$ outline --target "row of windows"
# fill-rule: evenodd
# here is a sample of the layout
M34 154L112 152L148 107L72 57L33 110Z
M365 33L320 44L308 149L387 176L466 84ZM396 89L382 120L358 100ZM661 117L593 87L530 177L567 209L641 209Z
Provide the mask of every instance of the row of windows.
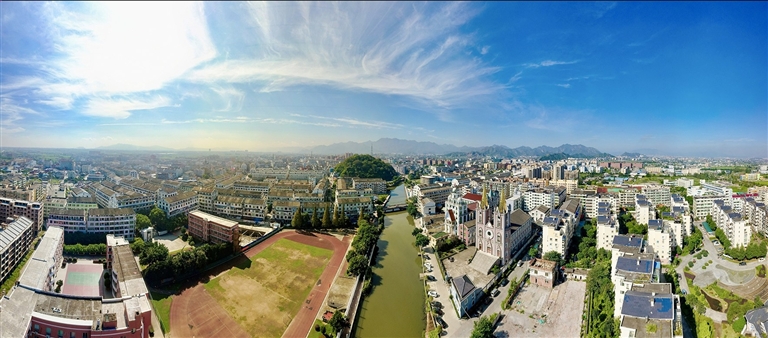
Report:
M65 334L64 330L58 330L57 335L56 337L60 338L64 338ZM33 328L33 332L36 333L40 333L40 327L38 324L34 324ZM52 334L52 330L49 326L45 329L45 333L49 338ZM76 333L74 332L69 332L68 338L76 338ZM88 333L82 333L82 338L86 338L88 337Z

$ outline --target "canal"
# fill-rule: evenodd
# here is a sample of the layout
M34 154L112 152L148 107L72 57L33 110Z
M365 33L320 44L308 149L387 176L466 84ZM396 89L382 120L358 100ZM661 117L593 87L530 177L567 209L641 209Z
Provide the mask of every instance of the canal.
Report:
M411 233L413 227L408 222L406 212L398 212L385 215L385 228L378 242L379 251L376 264L373 269L372 282L374 286L374 292L365 299L361 307L354 336L359 338L376 337L423 337L426 321L424 310L425 295L419 276L422 271L420 258ZM400 191L403 201L405 193L402 185L392 192Z

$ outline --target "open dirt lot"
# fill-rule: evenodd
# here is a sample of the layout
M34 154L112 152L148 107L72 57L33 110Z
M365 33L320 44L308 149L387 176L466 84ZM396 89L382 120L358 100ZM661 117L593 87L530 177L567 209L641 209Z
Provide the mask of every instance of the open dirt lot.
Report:
M285 330L322 273L332 254L332 251L302 244L286 239L281 239L249 260L244 260L224 275L214 279L205 285L206 289L230 315L236 321L252 336L280 336Z
M551 290L533 285L529 285L523 288L514 300L512 308L504 312L504 317L495 332L496 337L579 337L583 307L583 301L586 289L586 282L568 281Z
M187 243L182 240L179 236L180 232L178 230L177 232L155 237L154 240L159 243L167 247L170 253L172 252L180 250L187 246Z

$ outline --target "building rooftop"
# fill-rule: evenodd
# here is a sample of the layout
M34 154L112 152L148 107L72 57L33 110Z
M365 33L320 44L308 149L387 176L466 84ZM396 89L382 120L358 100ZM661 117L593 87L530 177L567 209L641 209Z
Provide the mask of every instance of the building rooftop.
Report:
M552 271L556 268L557 264L556 262L542 259L534 259L536 258L532 259L530 264L530 268L542 271Z
M510 221L512 225L514 225L521 226L525 224L530 220L531 220L531 216L527 213L520 209L518 209L511 213L510 217Z
M239 222L229 220L216 216L208 214L199 210L195 210L188 213L190 214L203 219L210 222L213 222L221 226L229 227L229 228L237 226Z
M649 319L626 316L621 320L621 327L633 329L635 330L634 338L667 338L673 336L672 327L672 320L654 319ZM652 325L655 326L655 331L649 333L647 329Z
M0 251L2 251L8 246L15 241L29 228L33 225L33 222L27 218L22 216L17 219L9 224L4 229L0 229Z
M566 200L565 200L559 209L564 210L572 214L576 214L576 212L580 204L580 200L577 198L570 198Z
M135 211L130 208L105 208L103 209L92 209L88 210L88 216L120 216L135 215Z
M30 260L29 260L21 277L19 283L28 287L40 290L44 289L46 280L45 276L49 273L50 269L54 264L59 264L55 260L56 253L58 246L64 241L64 231L58 227L53 226L48 228L45 234L40 241Z
M635 236L631 235L616 235L614 238L612 243L614 248L620 249L623 252L632 252L639 253L642 246L643 241L642 237Z
M671 294L660 294L652 292L640 292L633 290L628 290L624 296L624 302L622 308L622 315L640 318L659 319L673 320L675 312L675 296Z
M461 275L463 276L453 278L453 284L455 288L461 299L463 299L473 291L476 287L472 282L466 275Z
M195 198L197 194L194 192L190 191L188 192L182 192L176 195L168 197L165 198L166 203L173 203L193 198Z
M768 307L765 306L760 308L751 310L746 313L745 316L746 321L752 325L759 330L759 334L764 334L768 333Z

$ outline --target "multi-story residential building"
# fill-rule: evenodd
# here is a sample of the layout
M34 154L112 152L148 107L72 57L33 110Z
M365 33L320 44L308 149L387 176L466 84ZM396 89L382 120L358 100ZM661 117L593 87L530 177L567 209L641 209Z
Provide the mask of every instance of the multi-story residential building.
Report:
M542 189L534 189L528 190L523 193L523 211L529 212L537 207L542 205L551 209L557 208L565 201L566 195L566 191L565 187L548 186Z
M272 203L272 218L275 220L280 221L284 223L291 221L297 209L301 208L301 202L295 201L276 201Z
M607 202L600 202L598 210L596 234L597 238L597 249L604 249L610 251L612 247L614 238L618 234L619 226L618 221L614 216L615 214L611 213L610 204Z
M761 232L765 235L768 235L768 209L764 203L756 200L753 198L746 198L744 206L743 213L746 218L748 223L757 231Z
M361 212L371 215L374 211L373 200L369 197L341 197L336 199L335 205L339 208L339 210L344 212L348 218L357 218Z
M412 192L412 196L418 196L419 199L424 198L429 198L433 200L436 204L436 206L442 207L446 203L447 199L451 192L452 188L450 184L434 184L430 185L418 185L414 186Z
M636 197L634 217L638 224L648 225L649 220L656 218L656 214L654 205L643 195L637 193Z
M647 184L641 186L642 193L651 204L655 206L658 205L669 205L671 195L669 186L665 186L656 184Z
M700 180L700 186L711 194L714 195L725 195L729 196L733 195L733 191L731 188L727 187L723 184L716 182L708 182L704 180Z
M5 220L9 218L16 218L13 216L23 216L32 221L34 226L34 235L36 236L42 226L44 217L43 213L44 209L43 204L39 202L31 202L24 200L17 200L9 198L0 198L0 220Z
M578 188L578 180L576 179L555 179L557 180L552 180L548 183L554 186L560 186L565 187L566 191L566 193L570 194Z
M197 194L197 198L198 208L203 211L209 213L215 212L213 201L215 201L218 195L218 191L211 187L200 187L193 189Z
M543 205L541 205L530 211L530 214L536 224L542 224L544 220L548 215L549 217L550 208Z
M377 178L352 178L353 184L353 188L356 190L372 189L375 194L387 194L387 183L383 179Z
M721 200L715 200L712 205L712 218L719 228L722 228L731 243L731 246L736 247L746 247L750 242L752 233L752 229L749 225L743 218L741 214L733 211L731 207L727 205Z
M623 256L617 257L615 266L612 270L612 281L614 285L615 308L614 317L620 317L624 306L625 294L632 289L634 285L641 285L659 282L659 277L660 269L653 257L653 254L641 254L634 256Z
M682 321L679 296L675 295L670 283L647 283L634 286L623 295L622 303L626 305L622 307L620 314L620 337L683 337Z
M51 291L54 276L61 261L63 245L63 232L53 227L47 231L20 278L17 286L0 301L3 311L0 321L3 336L14 337L107 337L148 338L151 324L152 311L147 289L127 241L123 240L119 246L109 245L112 237L108 235L108 249L107 262L113 277L113 288L116 292L116 298L91 297L78 295L57 294Z
M459 225L475 219L476 215L475 211L477 206L477 202L482 198L478 195L470 194L464 194L458 190L455 186L446 201L444 209L445 215L445 232L449 234L458 234L458 229ZM469 205L474 205L474 206L471 210Z
M270 183L261 181L235 181L232 187L234 190L249 191L257 192L262 193L268 193L271 185Z
M555 209L550 216L548 216L543 220L542 229L542 255L551 251L558 252L563 257L565 257L568 249L573 231L572 226L568 220L569 219L563 217L559 209Z
M31 219L22 216L7 224L2 222L0 230L0 280L4 280L13 270L19 262L26 254L30 247L31 242L35 237L35 226Z
M701 196L693 196L693 217L698 220L702 220L706 218L706 216L710 215L713 209L712 205L715 200L721 200L727 205L732 205L732 195L703 195Z
M83 209L81 210L97 209L98 205L95 198L89 197L73 197L75 196L67 198L67 202L65 208L70 209Z
M165 212L166 216L170 218L197 209L197 193L189 191L191 192L184 192L158 200L158 207Z
M244 198L242 201L243 210L242 213L242 220L253 220L254 222L258 222L264 219L267 211L267 206L266 202L262 199L252 198Z
M598 205L601 203L608 203L610 210L613 214L618 214L618 209L620 204L617 195L609 193L599 194L594 190L589 190L577 189L569 195L572 198L579 198L583 207L585 216L591 218L598 216Z
M47 219L51 209L57 209L66 208L67 204L67 199L65 198L47 198L43 204L44 211L43 214L44 218Z
M194 210L188 213L188 225L189 233L195 237L207 242L218 243L232 243L235 245L239 245L239 222L228 220L220 217L208 214L199 210Z
M674 231L669 225L661 220L656 219L654 220L649 220L648 229L648 235L647 246L651 248L653 252L660 261L665 264L670 264L672 257L672 249L675 247L676 243Z
M109 209L92 209L88 210L78 209L56 209L52 210L47 222L47 227L59 227L66 232L103 233L116 235L130 239L134 239L136 220L136 213L131 209L107 208Z

